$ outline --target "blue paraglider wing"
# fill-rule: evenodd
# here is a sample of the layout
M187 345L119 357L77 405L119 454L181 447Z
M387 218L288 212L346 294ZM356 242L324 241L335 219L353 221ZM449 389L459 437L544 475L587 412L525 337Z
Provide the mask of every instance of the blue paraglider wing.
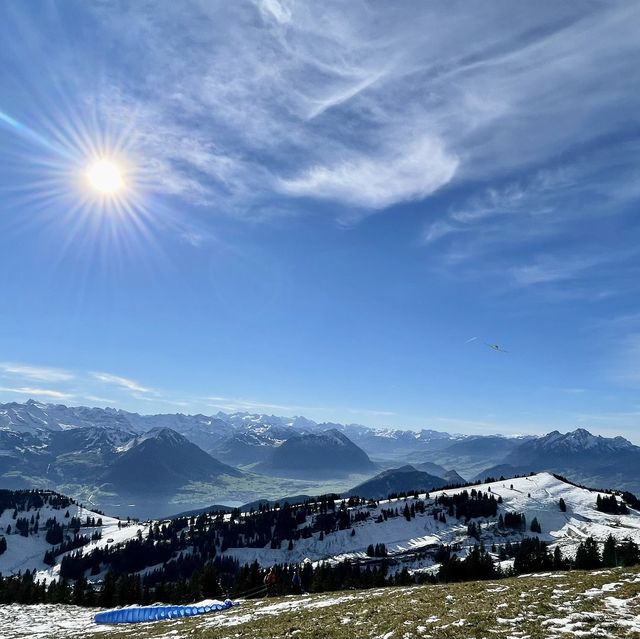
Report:
M192 606L188 605L180 606L138 606L128 607L104 611L95 615L95 622L101 624L134 623L188 617L218 611L226 610L234 605L232 601L227 599L222 603L213 603L205 605L200 605Z

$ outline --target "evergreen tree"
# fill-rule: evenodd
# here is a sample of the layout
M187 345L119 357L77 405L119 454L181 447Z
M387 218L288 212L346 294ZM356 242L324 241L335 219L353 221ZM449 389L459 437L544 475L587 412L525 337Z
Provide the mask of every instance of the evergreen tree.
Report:
M603 549L602 558L602 562L604 567L615 567L617 564L617 544L615 539L610 533L605 542Z
M576 569L588 570L598 568L600 567L602 563L599 551L596 543L593 537L589 537L582 542L581 542L577 549L574 564Z
M566 563L564 560L559 546L556 546L554 550L553 561L553 570L562 570L566 569Z
M537 518L538 517L534 517L530 525L530 530L533 532L540 533L542 532L540 523L539 522Z
M619 553L621 561L624 566L632 566L640 563L640 550L637 544L632 539L626 538L620 548L620 552Z
M117 580L115 574L110 570L105 577L99 598L99 603L101 607L109 608L115 606L116 596L116 582Z

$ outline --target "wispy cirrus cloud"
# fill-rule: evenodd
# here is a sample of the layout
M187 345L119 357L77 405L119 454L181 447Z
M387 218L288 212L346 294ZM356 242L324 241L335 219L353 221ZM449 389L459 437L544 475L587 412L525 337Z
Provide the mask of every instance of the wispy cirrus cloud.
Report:
M51 389L31 387L0 387L0 391L5 393L23 395L31 397L41 397L63 401L73 399L74 395L73 394Z
M350 415L357 415L361 418L366 417L372 418L389 417L396 415L396 412L371 408L336 407L270 403L253 400L218 396L207 396L193 401L193 403L206 402L208 406L219 410L237 412L266 412L274 411L281 414L313 416L316 420L335 419L335 414Z
M636 389L640 387L640 325L636 325L635 330L630 332L620 334L613 338L610 343L610 350L605 358L606 366L610 380L617 384Z
M140 394L155 393L156 391L149 387L144 386L136 381L125 377L104 372L94 372L90 374L94 379L105 384L112 385L125 390Z
M312 196L340 201L357 206L363 206L373 209L381 209L406 200L422 199L449 182L455 173L459 159L445 151L437 140L426 139L401 150L394 150L390 155L353 157L331 166L314 166L303 175L280 181L279 187L283 192L296 195ZM354 184L358 184L360 188L354 188Z
M639 174L633 160L639 149L637 143L625 141L611 148L599 149L573 161L548 166L516 180L484 188L451 207L447 213L424 225L421 241L424 246L434 250L450 275L499 278L507 285L529 287L584 282L584 288L574 285L566 295L602 299L629 290L635 279L637 247L634 232L615 237L615 249L611 244L611 223L624 224L640 199Z
M528 264L516 266L510 269L515 285L524 286L565 281L574 279L603 264L603 259L596 257L587 257L581 256L576 258L566 257L560 259L553 257L546 256L537 258L535 262Z
M60 382L70 381L75 377L74 373L59 368L43 367L24 364L20 363L0 362L0 373L26 379L39 381Z
M285 0L260 0L242 3L192 3L158 10L149 3L136 3L114 9L109 5L89 5L85 11L98 14L100 27L93 38L126 53L127 75L117 73L120 56L100 57L106 79L101 92L92 91L91 110L131 139L131 149L153 180L150 188L234 215L256 215L300 208L295 198L327 199L360 211L346 215L351 221L400 203L425 199L446 186L494 179L539 165L616 130L640 105L638 93L620 78L634 78L640 8L633 4L562 4L545 2L535 5L465 5L462 12L438 4L302 3ZM93 86L93 64L86 78L73 69L75 81ZM426 234L430 241L447 234L442 224ZM58 73L70 72L67 59L55 60ZM142 39L146 44L144 56L134 56ZM450 231L466 221L452 217ZM34 41L50 31L28 33ZM287 201L273 207L276 196Z
M247 399L218 396L207 396L196 401L204 401L211 407L220 410L239 412L240 411L256 411L260 412L265 411L280 411L291 414L297 411L302 411L306 410L313 411L321 410L316 407L310 407L263 402Z

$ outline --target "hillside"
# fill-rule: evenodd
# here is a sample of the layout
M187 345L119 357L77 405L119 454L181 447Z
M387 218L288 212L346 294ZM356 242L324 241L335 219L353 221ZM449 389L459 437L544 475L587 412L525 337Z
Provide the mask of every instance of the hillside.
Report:
M248 639L283 639L287 637L302 639L317 639L319 627L325 639L359 639L365 637L393 639L460 639L474 637L553 639L569 636L628 638L640 636L640 569L621 568L594 572L547 573L533 576L493 581L362 590L269 599L235 601L238 605L225 612L191 618L127 626L96 626L92 619L97 609L60 605L0 606L0 628L11 624L13 639L50 636L59 639L98 639L106 634L112 639L126 639L134 635L140 639L168 639L175 636L197 639L238 636ZM46 634L38 633L38 628L45 629Z
M399 468L387 470L345 492L344 496L357 496L369 499L385 499L390 493L402 493L413 490L422 492L440 488L448 483L446 479L417 470L410 464Z
M364 566L380 562L367 553L371 545L383 544L390 575L406 568L413 574L430 574L438 568L437 550L443 545L454 547L459 557L465 558L476 543L482 542L496 564L504 559L499 556L502 549L527 537L535 537L561 549L563 556L573 557L579 544L589 536L601 545L610 534L621 542L628 538L640 544L640 513L631 507L626 514L612 514L595 509L597 499L608 495L575 486L546 473L473 486L468 489L458 488L431 492L430 500L423 496L371 502L351 500L350 504L331 500L292 506L284 505L232 518L202 515L190 522L186 519L158 523L172 525L164 532L153 522L155 544L148 549L150 563L140 555L140 567L157 564L157 542L163 542L162 562L193 551L193 539L212 548L212 556L202 549L195 565L203 565L210 558L234 558L242 564L256 561L262 566L327 560L336 561L350 560ZM12 558L11 568L46 570L51 577L59 567L48 569L42 565L42 555L46 549L42 528L36 536L38 552L25 550L27 542L33 544L31 532L25 540L15 532L15 521L12 534L5 535ZM109 557L87 558L84 569L99 565L102 575L110 566L123 565L118 559L119 548L115 547ZM524 528L510 524L506 518L509 512L525 518ZM7 509L2 516L2 527L8 525L12 512ZM17 518L31 518L35 512L18 510ZM540 533L529 530L534 518L540 523ZM171 532L171 526L186 533L178 538ZM88 544L80 550L85 556L93 550ZM468 528L469 520L477 527L474 533ZM151 528L143 526L143 540ZM565 502L566 510L560 509L560 498Z
M455 440L445 441L443 446L420 453L412 453L407 460L414 465L427 461L434 462L447 468L454 468L463 476L469 478L476 476L484 469L502 462L509 453L525 442L529 441L532 437L507 437L499 435L486 435L461 437Z
M266 461L256 466L256 471L279 476L304 477L338 477L375 470L375 466L364 451L357 446L343 434L336 429L332 429L316 434L296 435L288 439L272 451Z
M137 495L170 493L192 481L204 481L213 480L223 475L234 477L241 477L242 473L236 469L220 462L178 433L168 428L157 428L129 442L120 454L100 477L100 482L104 482L120 494L133 494Z
M602 544L609 534L619 539L629 538L640 544L640 512L630 509L629 515L613 515L595 510L598 492L572 485L548 473L476 485L467 488L467 494L472 490L501 499L495 515L475 518L480 528L479 540L469 536L466 517L449 516L446 507L433 500L460 495L466 489L457 488L431 492L431 500L424 501L424 493L418 498L380 500L375 506L364 504L350 508L351 517L364 516L364 520L354 523L355 535L351 535L351 526L322 535L316 534L295 541L291 551L284 544L279 548L230 547L225 554L235 557L244 563L256 560L264 567L279 563L302 562L306 557L314 561L326 559L347 559L366 560L366 550L369 544L385 543L389 558L394 560L394 571L406 566L410 571L431 570L436 564L434 553L439 546L457 544L463 558L472 546L481 541L488 548L495 544L500 547L528 536L538 537L552 546L558 545L566 556L573 557L579 542L592 535ZM498 526L498 516L508 512L523 514L526 521L526 530ZM418 506L422 501L426 509L407 520L403 514L405 507ZM531 532L529 526L535 517L541 524L542 533ZM568 505L565 513L559 507L560 497ZM434 511L445 515L445 522L433 517Z
M138 531L145 532L146 525L125 521L93 511L62 495L49 491L13 491L0 490L0 538L5 539L7 546L6 552L0 553L0 574L5 576L27 570L36 570L41 578L49 580L57 577L59 573L59 562L66 552L57 556L57 565L50 567L44 561L45 552L60 549L63 542L68 542L74 539L77 522L79 536L88 538L99 535L99 539L87 540L86 545L82 547L82 551L89 551L124 542L137 537ZM48 522L54 522L60 526L59 537L52 544L47 541ZM20 534L18 530L20 519L27 522L28 531L26 535Z
M418 470L423 471L431 475L445 479L450 484L459 484L461 485L467 483L463 477L454 470L447 470L441 465L430 462L421 462L423 463L410 464Z

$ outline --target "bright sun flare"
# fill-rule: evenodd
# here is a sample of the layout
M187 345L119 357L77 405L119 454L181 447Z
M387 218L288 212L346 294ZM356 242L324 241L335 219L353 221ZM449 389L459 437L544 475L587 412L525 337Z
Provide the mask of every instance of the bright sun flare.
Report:
M113 195L122 190L124 183L122 172L119 166L113 161L106 159L102 159L94 162L88 169L86 175L92 188L104 195Z

